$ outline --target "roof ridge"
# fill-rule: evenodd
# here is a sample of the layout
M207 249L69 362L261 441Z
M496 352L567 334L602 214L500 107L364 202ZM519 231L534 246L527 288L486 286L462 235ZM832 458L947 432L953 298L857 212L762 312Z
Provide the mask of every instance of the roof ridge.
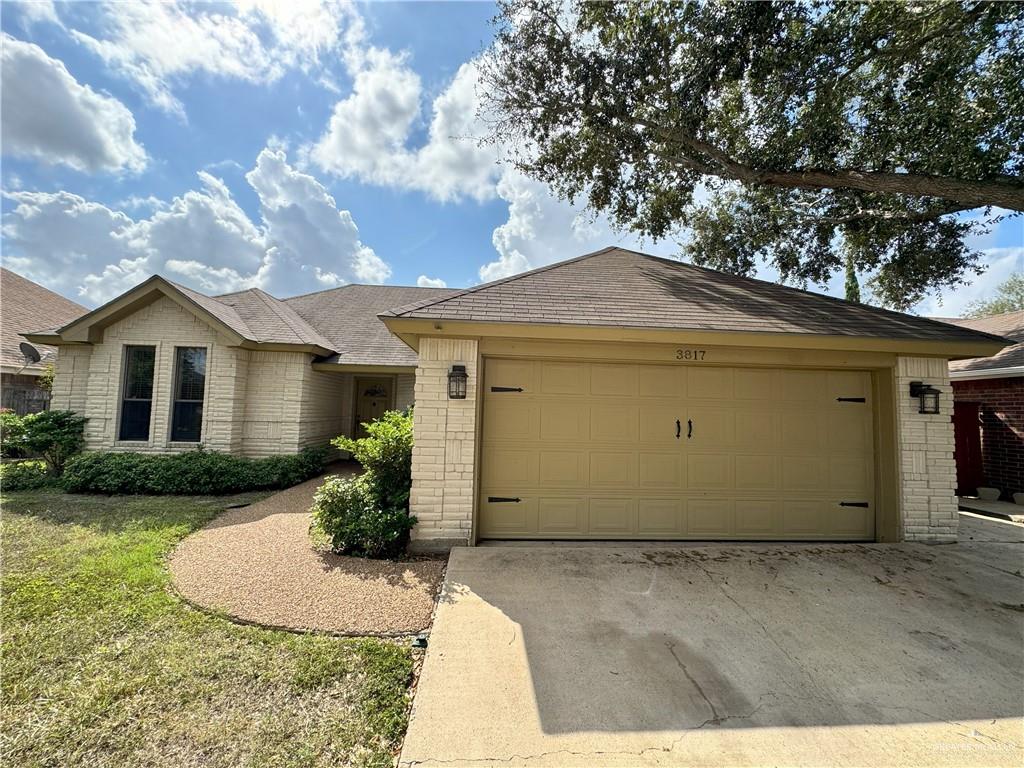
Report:
M436 291L455 290L458 289L427 287L423 286L409 285L376 284L368 283L347 283L342 285L287 297L279 300L285 303L294 300L341 290L349 288L395 289L406 290Z
M457 291L447 297L439 297L436 301L428 302L419 302L394 309L381 314L388 316L396 316L412 309L425 309L439 303L458 298L498 285L503 284L561 267L614 250L620 249L616 246L607 246L596 251L590 252L577 257L560 261L530 270Z

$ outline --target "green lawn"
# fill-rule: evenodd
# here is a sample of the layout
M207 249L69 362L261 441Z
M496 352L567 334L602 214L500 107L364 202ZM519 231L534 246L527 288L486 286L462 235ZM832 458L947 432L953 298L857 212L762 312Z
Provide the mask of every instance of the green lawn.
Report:
M99 497L28 491L4 495L2 522L2 677L0 683L0 764L24 766L389 766L406 728L407 691L412 671L412 655L406 647L378 640L304 636L237 625L189 608L171 593L164 558L176 543L240 497Z

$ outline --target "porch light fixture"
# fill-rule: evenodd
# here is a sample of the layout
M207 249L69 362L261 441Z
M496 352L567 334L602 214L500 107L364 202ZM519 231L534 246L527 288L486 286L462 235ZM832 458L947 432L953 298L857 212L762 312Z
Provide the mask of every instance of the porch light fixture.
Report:
M940 390L937 389L920 381L914 381L909 384L910 396L919 400L919 408L918 412L922 414L940 414L939 400Z
M448 375L448 393L449 399L466 399L468 378L465 365L453 365Z

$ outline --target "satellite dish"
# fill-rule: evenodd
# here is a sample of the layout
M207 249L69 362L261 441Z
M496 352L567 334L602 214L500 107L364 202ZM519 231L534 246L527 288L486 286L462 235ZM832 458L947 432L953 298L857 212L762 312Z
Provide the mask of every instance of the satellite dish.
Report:
M41 354L34 346L26 342L21 342L19 346L20 350L26 361L26 365L37 363L41 360Z

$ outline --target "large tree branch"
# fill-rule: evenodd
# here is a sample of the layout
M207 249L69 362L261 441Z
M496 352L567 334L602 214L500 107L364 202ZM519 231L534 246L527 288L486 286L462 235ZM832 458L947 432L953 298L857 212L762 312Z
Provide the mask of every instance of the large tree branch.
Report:
M932 175L851 169L827 169L773 170L759 169L735 160L716 146L679 131L673 131L643 119L634 119L638 123L649 128L661 139L683 148L689 165L709 174L747 184L806 190L845 189L869 192L944 199L962 206L962 210L991 206L996 206L1016 211L1024 211L1024 184L992 180L982 181ZM709 162L702 162L691 154L702 155Z

